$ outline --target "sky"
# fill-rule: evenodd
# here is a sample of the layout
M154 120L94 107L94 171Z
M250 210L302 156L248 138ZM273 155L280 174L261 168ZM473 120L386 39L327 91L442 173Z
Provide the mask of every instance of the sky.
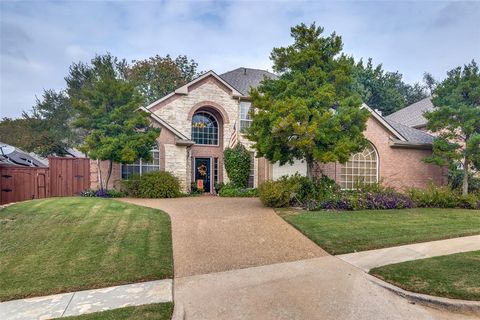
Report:
M290 27L303 22L309 24L315 21L328 34L335 31L344 40L344 52L358 59L372 57L375 64L382 63L386 71L400 71L408 83L421 81L424 72L428 71L437 79L444 78L447 71L475 59L480 62L480 1L469 2L451 1L216 1L67 1L16 1L0 0L0 117L20 117L23 110L30 110L45 89L65 89L64 79L72 62L88 61L97 54L109 52L116 56L130 60L144 59L156 55L186 55L197 62L201 71L213 70L219 74L240 67L247 67L272 70L269 55L273 48L291 44Z

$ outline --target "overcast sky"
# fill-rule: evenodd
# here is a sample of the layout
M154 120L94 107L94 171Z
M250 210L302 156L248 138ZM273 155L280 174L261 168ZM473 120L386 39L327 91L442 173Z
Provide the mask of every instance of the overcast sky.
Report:
M29 110L44 88L62 89L69 65L74 61L89 61L95 54L108 52L128 60L148 58L157 54L174 56L184 54L198 62L200 70L210 70L220 73L242 66L272 70L269 55L273 47L286 45L291 42L288 28L301 22L310 23L315 21L329 33L335 31L343 37L345 51L358 59L372 57L375 63L383 63L385 70L402 72L407 82L420 81L424 72L428 71L438 78L444 78L446 71L474 59L480 61L480 2L406 2L335 1L323 2L285 1L148 1L116 1L112 2L86 1L79 2L11 1L0 1L0 116L19 117L22 110Z

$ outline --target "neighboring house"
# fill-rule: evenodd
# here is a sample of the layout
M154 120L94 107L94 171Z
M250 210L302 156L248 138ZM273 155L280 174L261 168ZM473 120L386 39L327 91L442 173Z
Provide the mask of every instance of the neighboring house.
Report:
M10 165L32 167L37 167L44 168L48 167L48 159L43 158L35 154L26 152L13 146L8 145L0 142L0 164L5 164Z
M245 68L239 68L220 75L211 70L143 109L150 113L153 125L162 129L156 147L152 151L153 160L149 162L139 160L134 164L124 165L116 164L112 171L111 186L118 186L121 179L127 179L134 173L142 173L154 170L166 170L178 177L184 191L189 191L192 183L202 179L206 192L213 192L215 183L226 182L227 178L223 163L223 150L228 147L234 127L239 141L251 150L252 143L243 136L242 131L250 125L251 121L248 113L251 106L248 94L249 88L257 86L266 77L275 79L277 76L267 71ZM376 182L382 179L384 183L397 187L411 186L424 187L430 182L437 184L445 184L445 173L441 168L423 163L422 159L431 154L431 144L433 137L421 131L387 120L364 105L373 115L368 121L365 135L371 144L364 152L352 156L351 161L344 165L336 164L318 164L317 173L323 173L335 179L343 188L352 188L356 181ZM248 183L250 187L255 187L265 180L277 178L285 174L306 173L306 164L298 160L292 165L281 166L271 163L264 158L256 158L252 149L252 164ZM94 169L91 173L92 188L98 187L97 173ZM90 166L95 169L95 165Z

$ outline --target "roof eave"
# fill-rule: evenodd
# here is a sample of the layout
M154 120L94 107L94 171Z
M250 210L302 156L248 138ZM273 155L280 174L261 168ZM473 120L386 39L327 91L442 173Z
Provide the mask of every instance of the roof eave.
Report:
M397 139L391 138L390 137L389 146L395 148L400 148L415 149L432 150L432 144L430 143L419 143L407 141L401 141Z
M403 141L407 141L407 139L394 128L380 115L363 102L360 108L364 108L368 110L374 117L377 121L378 121L393 134L395 135L398 140Z

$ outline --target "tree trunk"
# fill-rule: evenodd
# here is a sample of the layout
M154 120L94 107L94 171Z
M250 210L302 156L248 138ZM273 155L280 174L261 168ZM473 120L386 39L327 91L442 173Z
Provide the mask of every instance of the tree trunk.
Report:
M105 190L108 190L108 183L110 179L112 171L113 166L113 162L110 160L109 159L109 164L108 171L105 184Z
M97 174L98 180L100 184L100 189L104 189L103 179L102 177L101 166L101 162L98 158L97 161Z
M469 163L467 157L465 157L464 160L463 167L463 171L464 175L463 178L462 191L462 195L464 195L464 196L468 194L468 185L469 167L468 169Z
M306 160L307 164L307 170L306 174L309 179L312 180L314 179L314 174L313 170L314 164L313 160L309 159Z

